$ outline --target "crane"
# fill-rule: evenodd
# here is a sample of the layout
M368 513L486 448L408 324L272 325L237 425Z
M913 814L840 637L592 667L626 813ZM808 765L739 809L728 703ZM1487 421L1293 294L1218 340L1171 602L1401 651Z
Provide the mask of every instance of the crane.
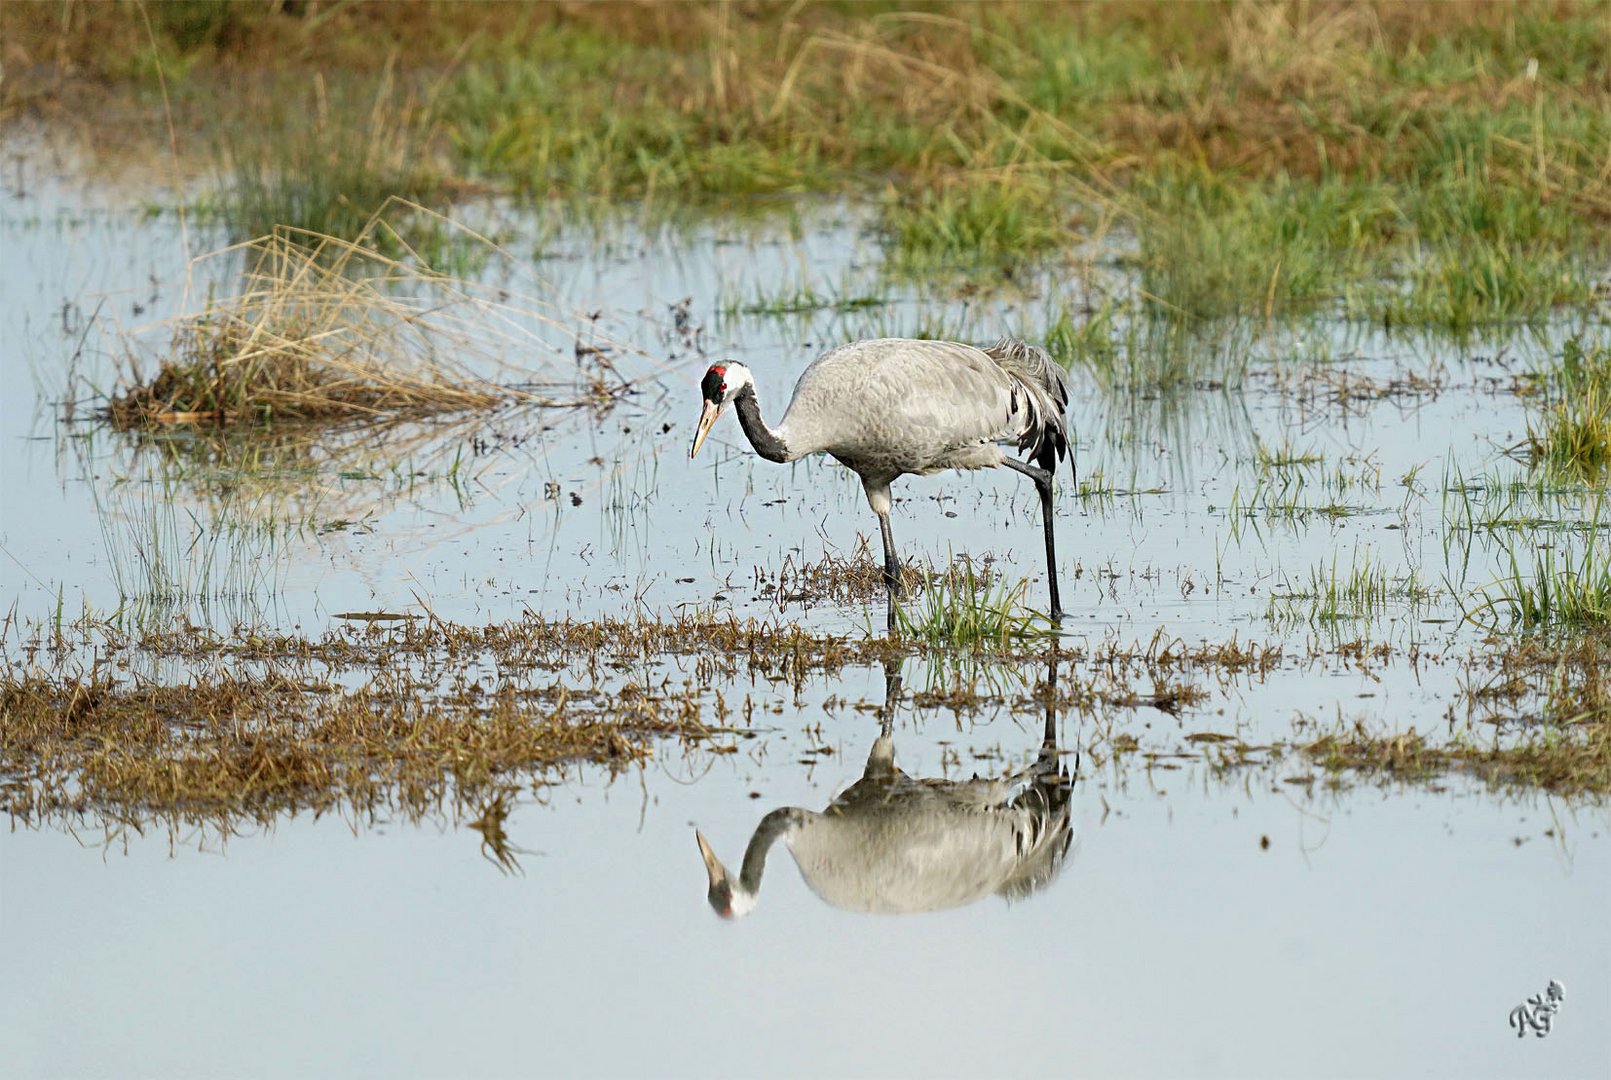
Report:
M1050 884L1060 874L1073 837L1069 804L1074 776L1062 766L1056 741L1054 656L1042 744L1036 760L1029 768L1002 778L958 781L909 777L894 765L892 700L899 695L899 675L891 676L879 732L861 777L820 813L791 806L766 813L750 838L736 879L720 861L703 834L696 830L696 839L707 871L709 904L724 918L741 917L754 909L770 848L782 838L810 889L830 905L849 911L895 913L934 911L966 905L992 893L1017 900Z
M890 524L891 482L903 474L927 475L946 469L978 469L1004 465L1032 479L1040 497L1053 619L1061 619L1053 528L1053 471L1068 449L1068 377L1043 349L1006 338L982 348L960 342L902 339L871 339L842 344L817 357L800 377L782 421L773 429L761 416L752 372L742 364L727 361L710 366L701 383L703 405L689 454L693 459L725 406L731 405L750 444L761 457L781 464L824 451L859 475L869 504L879 520L885 561L884 578L890 598L889 627L894 626L894 603L900 592L899 566ZM1035 465L1009 457L1000 443L1015 444Z

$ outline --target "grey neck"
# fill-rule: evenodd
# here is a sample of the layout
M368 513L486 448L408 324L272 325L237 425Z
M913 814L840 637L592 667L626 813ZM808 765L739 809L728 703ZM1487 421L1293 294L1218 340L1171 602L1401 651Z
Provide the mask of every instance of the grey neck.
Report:
M769 812L758 825L745 851L740 874L740 888L751 896L758 893L770 848L799 818L800 812L791 806Z
M746 385L736 396L733 403L740 424L747 438L760 456L771 461L781 463L791 460L788 450L784 443L762 419L753 387Z

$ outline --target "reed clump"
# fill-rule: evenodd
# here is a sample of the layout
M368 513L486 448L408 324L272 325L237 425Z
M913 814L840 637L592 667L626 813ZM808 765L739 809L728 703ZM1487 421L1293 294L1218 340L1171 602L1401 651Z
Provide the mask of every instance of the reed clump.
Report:
M107 404L106 415L120 428L196 422L315 421L409 417L487 408L525 393L496 384L470 368L469 357L507 363L502 354L524 344L513 330L515 312L476 286L436 272L413 257L382 254L372 240L381 235L396 236L383 216L376 216L353 241L287 228L203 258L240 257L248 263L240 292L224 297L210 296L197 313L179 319L155 373L143 376L131 352L122 385Z
M1525 444L1535 464L1581 479L1592 480L1603 477L1611 466L1611 345L1597 345L1586 348L1576 338L1567 342L1558 364L1535 379L1543 398L1536 420L1529 422Z

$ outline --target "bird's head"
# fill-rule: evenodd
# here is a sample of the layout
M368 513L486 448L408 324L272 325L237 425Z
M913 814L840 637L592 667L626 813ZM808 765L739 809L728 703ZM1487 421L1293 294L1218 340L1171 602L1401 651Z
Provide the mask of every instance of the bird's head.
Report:
M753 910L756 898L754 893L744 888L741 883L735 882L701 833L696 830L696 838L709 878L708 900L714 911L725 919L741 918Z
M745 388L753 386L753 379L749 370L740 363L725 362L712 365L701 380L702 410L696 429L690 451L690 460L695 456L724 407L738 396Z

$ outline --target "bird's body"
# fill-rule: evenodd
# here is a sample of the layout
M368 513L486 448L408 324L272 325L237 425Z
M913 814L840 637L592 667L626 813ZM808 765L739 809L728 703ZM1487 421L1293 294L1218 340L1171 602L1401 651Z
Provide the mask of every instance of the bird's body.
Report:
M994 467L1006 459L999 443L1020 440L1027 434L1067 440L1063 416L1067 391L1059 369L1047 362L1045 374L1025 366L1003 365L1004 347L995 353L955 342L877 339L850 343L821 355L801 376L777 431L793 457L825 451L862 476L890 481L902 474L928 475L942 470Z
M1066 374L1041 349L1006 339L984 348L956 342L901 339L874 339L848 343L822 354L800 377L783 418L774 429L761 418L751 373L739 364L713 364L701 385L706 402L690 455L696 453L723 406L731 401L751 446L766 459L785 463L819 452L827 453L860 475L869 504L880 520L891 593L898 589L898 570L889 523L891 482L903 474L927 475L946 469L976 469L1006 465L1035 479L1042 501L1054 614L1060 616L1051 525L1051 474L1068 449ZM1037 464L1033 467L1009 457L1002 444L1013 445Z

